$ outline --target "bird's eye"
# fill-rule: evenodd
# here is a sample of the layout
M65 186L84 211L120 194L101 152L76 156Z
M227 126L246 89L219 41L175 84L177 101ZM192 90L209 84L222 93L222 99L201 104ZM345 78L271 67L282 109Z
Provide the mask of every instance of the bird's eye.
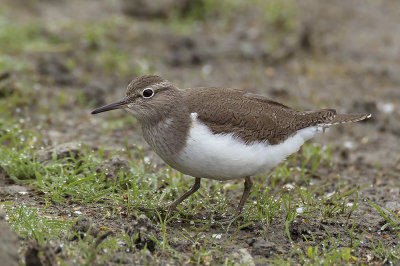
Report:
M142 91L142 96L145 98L151 98L154 94L154 93L153 89L149 88L147 88Z

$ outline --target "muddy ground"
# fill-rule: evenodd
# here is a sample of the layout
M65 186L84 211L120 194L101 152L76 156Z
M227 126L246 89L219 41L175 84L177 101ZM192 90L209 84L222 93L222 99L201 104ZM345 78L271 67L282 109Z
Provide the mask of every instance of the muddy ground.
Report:
M52 153L51 147L56 147L57 154L78 152L74 143L82 142L95 151L103 146L112 151L128 148L142 147L144 155L161 168L165 166L150 150L140 135L139 124L123 112L91 117L90 112L93 108L123 97L127 83L138 75L156 73L176 83L179 87L214 86L237 88L265 95L290 106L304 110L333 107L340 112L370 112L374 117L366 122L335 128L312 141L332 146L332 164L320 166L311 179L314 185L326 184L325 192L334 191L343 183L349 190L360 186L358 207L352 215L357 231L363 232L361 244L351 254L357 258L347 262L383 264L397 259L372 252L371 243L379 243L398 252L399 231L389 226L382 228L387 222L366 199L400 216L400 1L318 1L314 0L291 2L288 15L266 22L256 7L248 6L230 10L230 5L224 6L218 12L194 5L187 1L155 1L147 5L142 1L3 1L0 10L3 18L19 25L39 24L40 34L57 43L48 49L44 46L31 47L23 51L9 51L9 55L27 63L29 70L0 71L0 79L8 82L10 90L17 89L27 73L33 76L29 95L12 114L24 120L21 127L38 132L41 141L32 145L40 161L50 160ZM0 171L0 201L9 202L14 206L23 205L46 209L46 214L55 217L67 217L78 210L84 218L72 230L85 232L92 226L92 233L98 240L123 231L128 233L143 232L136 248L141 251L146 243L147 251L126 256L119 250L109 259L94 264L143 263L155 264L180 263L196 263L191 257L191 245L179 239L183 229L190 231L193 224L173 221L167 225L168 237L174 250L181 255L178 260L158 254L154 242L143 236L152 233L160 237L160 224L150 214L118 215L106 218L97 212L96 205L69 206L65 204L47 203L43 194L27 183L14 183L2 167ZM333 219L308 218L300 216L290 223L291 242L287 237L284 212L275 218L268 226L261 221L239 230L234 226L213 225L204 232L207 236L218 236L214 242L224 246L224 254L203 256L197 263L206 264L220 264L227 255L238 263L252 265L265 263L265 259L284 258L290 254L292 263L306 263L294 254L294 247L302 248L305 252L310 243L304 241L304 236L321 237L329 232L336 237L341 234L344 247L350 240L344 229L349 220L339 215ZM37 260L44 264L60 263L59 256L68 263L84 263L70 258L55 242L40 246L27 237L20 236L19 243L9 243L16 236L5 226L4 215L0 212L0 257L32 265ZM104 167L124 167L127 157L123 155ZM239 200L241 189L230 189L229 196L233 203ZM100 52L109 48L110 44L117 50L106 54ZM300 186L302 181L294 178L289 181ZM111 233L104 233L99 227L108 227ZM265 178L259 177L255 181L263 184ZM235 239L228 241L229 234L236 234ZM199 217L208 216L210 212L204 211ZM105 120L116 122L104 126ZM196 8L200 8L200 14L192 12ZM0 97L8 97L3 89ZM3 248L14 244L14 249ZM18 246L19 256L14 255ZM275 188L276 194L282 190Z

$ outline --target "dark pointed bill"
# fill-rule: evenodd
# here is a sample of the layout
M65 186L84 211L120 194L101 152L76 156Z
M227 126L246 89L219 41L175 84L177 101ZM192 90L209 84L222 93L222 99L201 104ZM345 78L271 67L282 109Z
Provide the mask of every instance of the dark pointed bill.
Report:
M127 106L128 102L126 99L122 99L122 100L100 107L92 111L91 114L95 114L112 110L125 108Z

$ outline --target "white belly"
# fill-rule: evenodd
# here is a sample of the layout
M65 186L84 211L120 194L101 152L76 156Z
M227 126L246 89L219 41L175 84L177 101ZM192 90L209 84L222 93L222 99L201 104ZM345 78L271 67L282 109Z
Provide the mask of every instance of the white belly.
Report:
M173 159L175 163L174 167L178 170L184 173L195 177L206 178L221 180L226 180L245 177L266 172L284 160L288 156L293 153L298 151L305 141L313 137L318 130L318 127L310 127L300 130L294 135L282 143L275 145L271 145L265 142L255 143L247 145L239 139L233 137L233 134L212 134L208 127L201 123L197 118L197 114L192 112L192 124L187 141L187 144L179 154Z

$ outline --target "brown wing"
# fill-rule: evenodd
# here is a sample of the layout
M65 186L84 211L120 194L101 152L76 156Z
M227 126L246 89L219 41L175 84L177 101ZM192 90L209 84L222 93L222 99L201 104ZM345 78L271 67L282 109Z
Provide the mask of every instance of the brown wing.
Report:
M226 134L233 133L237 137L248 143L262 140L267 141L271 144L277 144L285 140L299 129L323 123L332 119L336 114L335 110L330 109L311 112L299 112L289 107L259 95L250 94L246 94L240 91L218 88L193 88L185 91L187 96L186 99L190 112L194 112L198 114L198 118L211 129L213 133L220 134Z

